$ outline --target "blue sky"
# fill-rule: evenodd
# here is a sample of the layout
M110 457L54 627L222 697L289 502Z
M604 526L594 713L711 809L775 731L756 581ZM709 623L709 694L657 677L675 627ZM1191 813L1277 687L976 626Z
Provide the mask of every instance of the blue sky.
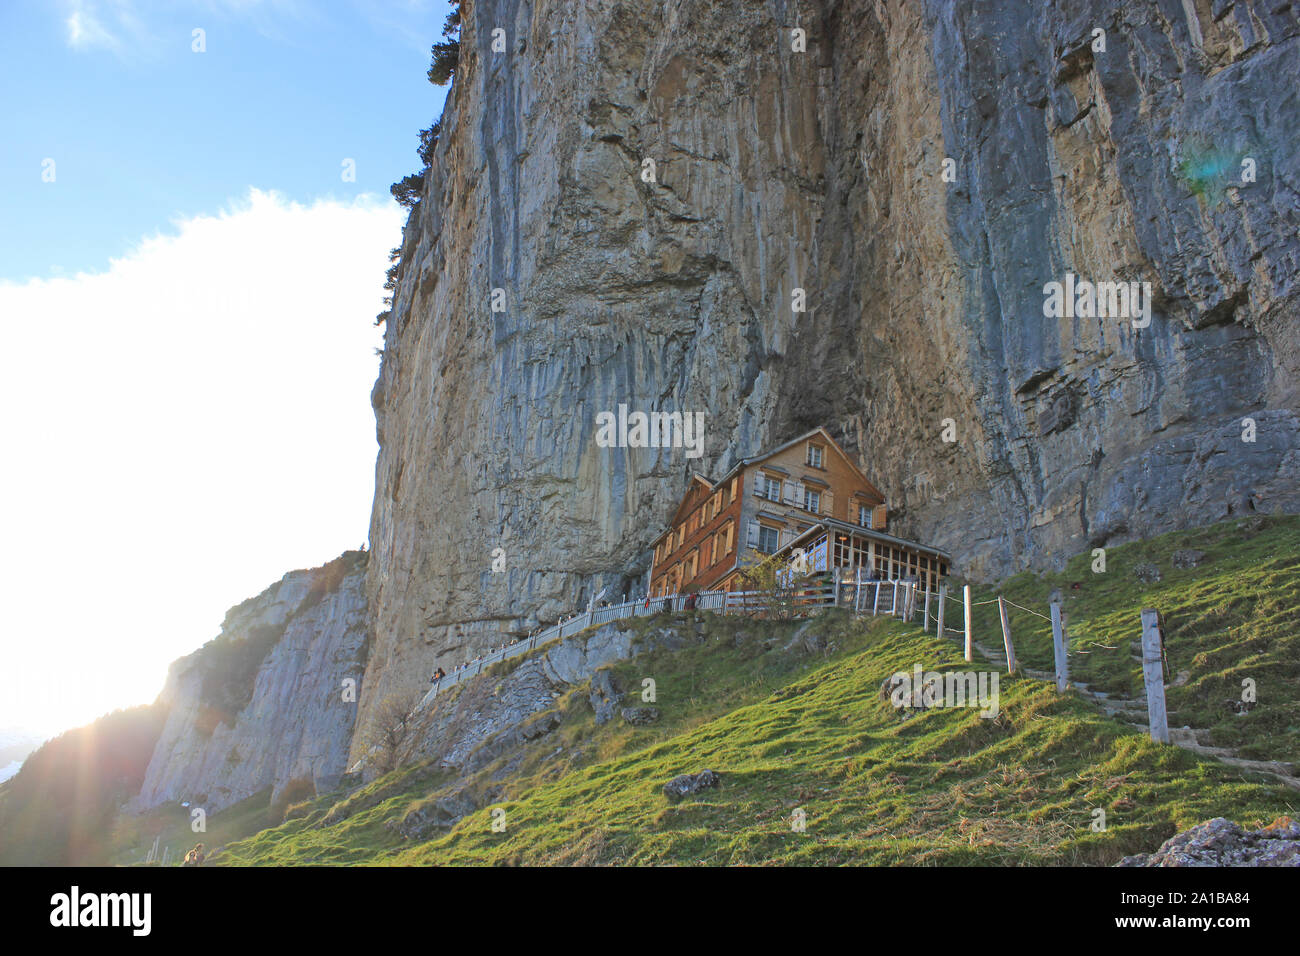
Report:
M443 0L320 0L0 0L0 541L0 676L0 726L50 734L157 696L169 664L217 635L226 610L298 568L319 566L367 539L377 447L370 393L377 371L384 274L406 218L388 185L419 168L417 133L439 117L446 90L430 85L424 75L448 9ZM192 52L195 28L205 30L206 53ZM355 162L355 183L343 180L344 160Z
M173 220L214 211L252 186L297 200L387 193L388 185L418 168L417 133L439 116L446 91L423 78L449 5L443 0L323 0L314 4L275 0L3 0L0 11L0 278L13 280L100 268ZM341 180L343 160L356 160L356 182ZM192 52L196 27L205 31L206 53ZM42 182L43 162L54 159L55 183Z

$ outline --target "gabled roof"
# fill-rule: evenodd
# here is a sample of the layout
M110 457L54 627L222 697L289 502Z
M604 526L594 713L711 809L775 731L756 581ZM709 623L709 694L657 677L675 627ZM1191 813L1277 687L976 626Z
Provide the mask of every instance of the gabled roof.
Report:
M758 464L814 436L818 436L848 464L867 488L883 501L886 497L867 477L858 465L830 435L824 427L819 426L769 451L756 456L742 459L720 479L715 482L698 473L693 473L691 482L682 497L666 529L649 542L652 549L676 527L682 516L683 508L697 481L703 484L710 491L723 485L745 468Z
M825 428L819 426L783 444L772 450L753 457L741 459L717 484L723 484L739 471L747 467L758 464L790 448L815 436L820 436L853 470L865 485L883 501L886 497L865 474L859 466L828 433Z

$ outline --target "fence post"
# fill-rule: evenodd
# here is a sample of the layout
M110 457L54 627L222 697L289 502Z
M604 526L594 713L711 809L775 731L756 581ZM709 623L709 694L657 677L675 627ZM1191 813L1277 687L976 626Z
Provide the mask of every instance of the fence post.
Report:
M875 590L872 613L873 617L877 615L879 602L880 590L882 582L877 579Z
M972 646L973 642L972 623L972 612L971 589L969 585L965 585L963 592L965 628L964 659L969 663L972 659Z
M938 590L938 600L936 630L937 635L941 638L945 636L944 622L946 591L947 585L941 584Z
M927 584L925 595L925 601L923 615L923 632L928 633L930 617L931 592Z
M1058 692L1064 692L1068 685L1068 651L1061 609L1061 600L1059 591L1055 591L1052 596L1050 610L1053 638L1054 653Z
M893 617L899 617L898 598L898 589L899 581L896 577L893 582L893 596L890 614Z
M1169 744L1163 669L1163 637L1158 610L1145 608L1141 613L1142 631L1142 657L1143 673L1147 696L1150 736L1154 741Z
M1017 665L1013 647L1005 599L999 594L998 603L1007 661L1008 674L1016 673Z

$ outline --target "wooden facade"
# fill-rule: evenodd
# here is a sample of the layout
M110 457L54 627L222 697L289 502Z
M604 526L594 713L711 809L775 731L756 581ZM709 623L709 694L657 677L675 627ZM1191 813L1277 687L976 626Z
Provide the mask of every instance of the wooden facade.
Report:
M947 554L886 534L887 510L883 495L823 428L815 429L761 456L744 460L716 483L696 473L665 532L654 540L649 593L654 596L703 590L739 588L744 570L774 554L780 558L796 546L813 549L820 542L826 554L818 571L836 567L854 572L863 567L869 577L925 576L935 580L948 572Z

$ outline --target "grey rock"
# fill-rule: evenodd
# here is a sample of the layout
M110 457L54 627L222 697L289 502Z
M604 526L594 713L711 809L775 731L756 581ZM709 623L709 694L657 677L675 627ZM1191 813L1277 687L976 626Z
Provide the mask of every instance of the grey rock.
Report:
M594 712L596 725L601 725L612 719L623 696L617 680L610 671L601 669L591 679L589 699Z
M1288 817L1281 817L1263 829L1247 831L1237 824L1224 818L1211 819L1167 840L1153 853L1125 857L1117 866L1132 867L1211 867L1232 866L1255 867L1273 866L1300 867L1300 823Z
M461 682L458 694L437 696L417 709L410 719L410 731L399 752L399 761L404 764L432 758L437 765L469 773L503 758L511 759L519 749L549 734L562 723L554 701L570 688L589 680L593 683L587 696L601 723L617 715L623 689L604 665L633 656L650 645L636 642L632 634L611 624L574 635L523 658L513 670L503 676L477 675Z
M218 722L204 691L205 675L217 666L230 666L208 646L172 664L160 698L169 708L168 718L145 773L140 793L128 805L134 812L188 799L212 814L271 786L274 800L291 779L310 778L319 794L337 787L345 771L357 705L343 699L342 681L351 677L361 687L368 620L363 587L366 559L363 552L351 552L321 568L290 573L274 586L228 611L217 642L247 642L254 634L281 633L248 680L251 685L247 701L231 719Z
M825 622L814 616L799 627L784 648L786 652L795 651L805 654L819 654L825 652L827 647L827 642L824 632Z
M437 830L450 828L466 816L478 810L478 804L465 790L418 805L411 809L400 820L390 821L384 825L409 841L424 839Z
M697 794L706 789L718 787L720 783L720 776L713 771L707 769L695 774L683 774L676 777L664 785L663 789L665 794L672 799L680 799L686 796Z
M642 726L652 724L658 721L660 714L659 708L644 706L637 706L622 709L621 716L626 723L636 726Z
M1158 567L1152 563L1146 562L1135 565L1133 572L1134 578L1143 583L1156 583L1160 581L1162 577Z
M1189 569L1197 567L1205 560L1206 552L1194 549L1176 550L1171 557L1171 562L1175 568L1182 569Z

